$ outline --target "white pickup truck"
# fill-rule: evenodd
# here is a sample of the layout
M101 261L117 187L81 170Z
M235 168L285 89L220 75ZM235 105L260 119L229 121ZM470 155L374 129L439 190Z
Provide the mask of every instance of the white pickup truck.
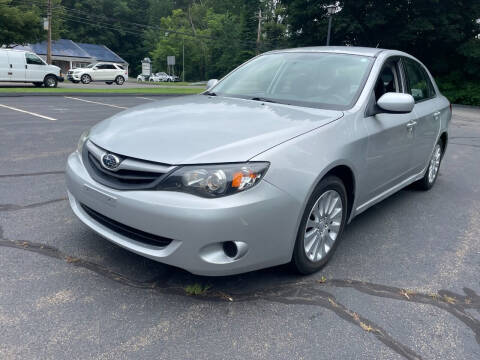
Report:
M60 68L56 66L47 64L38 56L32 52L21 50L6 49L0 48L0 82L20 82L25 83L30 82L38 87L43 86L52 88L57 87L58 82L65 81L60 71Z

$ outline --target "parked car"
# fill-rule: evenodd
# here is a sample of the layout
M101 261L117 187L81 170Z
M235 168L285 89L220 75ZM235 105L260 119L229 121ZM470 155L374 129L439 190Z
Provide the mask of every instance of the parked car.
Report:
M60 68L54 65L49 65L34 53L28 51L9 49L0 49L0 81L5 82L11 82L32 83L38 87L43 86L52 88L57 87L58 82L64 81Z
M88 84L93 81L102 81L108 84L113 84L114 82L118 85L122 85L128 78L128 73L123 66L119 64L109 63L97 63L95 64L91 64L84 68L80 68L70 69L67 74L67 79L74 83L79 83L80 81L84 84Z
M146 75L141 74L137 76L137 82L143 82L148 81L148 79Z
M338 245L346 225L357 215L411 183L426 191L434 186L448 141L448 127L452 116L450 102L442 95L426 67L413 57L401 51L350 47L313 47L268 52L247 62L219 81L209 80L208 90L201 95L175 98L130 109L101 122L81 135L77 150L68 157L66 176L69 201L74 212L86 225L110 241L138 254L203 275L228 275L291 262L300 273L307 274L319 270L331 257Z
M158 72L160 73L153 74L150 76L149 81L154 82L168 82L172 81L172 77L164 72Z

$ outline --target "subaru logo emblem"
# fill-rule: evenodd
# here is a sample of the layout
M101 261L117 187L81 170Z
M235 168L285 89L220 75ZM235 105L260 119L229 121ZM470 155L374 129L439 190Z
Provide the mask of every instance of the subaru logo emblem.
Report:
M107 169L112 170L118 167L120 163L120 159L116 156L112 154L108 153L102 156L102 165Z

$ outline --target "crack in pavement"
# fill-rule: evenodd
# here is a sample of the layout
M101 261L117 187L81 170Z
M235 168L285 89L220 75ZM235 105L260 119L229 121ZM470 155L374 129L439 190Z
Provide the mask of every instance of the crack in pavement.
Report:
M332 311L341 318L372 334L381 342L397 353L408 359L421 359L421 356L405 345L395 339L384 329L338 302L334 295L322 289L326 287L349 288L368 295L409 302L431 305L448 312L472 330L475 335L476 340L480 345L480 321L465 311L471 308L480 312L480 296L470 289L463 288L465 295L457 294L447 290L441 290L436 293L419 293L406 289L354 280L336 279L327 280L323 278L315 281L287 282L258 291L238 293L232 296L219 289L210 288L200 295L193 297L202 300L224 301L231 302L263 300L277 303L319 306ZM155 290L164 294L187 296L191 296L182 285L169 286L165 283L167 279L158 277L148 281L141 281L133 279L109 269L105 266L86 260L68 255L54 247L44 244L27 241L12 241L4 238L2 229L0 226L0 246L13 248L33 252L64 261L72 265L90 270L109 279L131 287Z
M0 178L19 177L35 176L48 175L63 174L66 172L64 171L50 171L46 172L29 173L11 174L6 174L0 175Z
M42 202L29 204L27 205L7 204L0 204L0 212L15 211L34 208L54 203L67 200L67 198L58 198L60 199L55 199Z

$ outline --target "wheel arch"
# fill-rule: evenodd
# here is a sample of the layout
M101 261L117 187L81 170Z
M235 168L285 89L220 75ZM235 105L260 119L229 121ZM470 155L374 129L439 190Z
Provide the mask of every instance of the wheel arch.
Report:
M47 77L51 76L55 78L56 80L58 76L55 74L51 73L47 73L44 77L43 81L45 81Z
M444 155L447 147L448 141L448 133L447 131L443 131L438 139L442 141L442 158Z
M348 165L341 164L339 165L335 165L324 174L317 183L317 184L326 177L332 175L338 177L343 183L345 187L347 194L347 222L350 217L353 207L355 201L356 187L356 181L355 177L354 172Z

